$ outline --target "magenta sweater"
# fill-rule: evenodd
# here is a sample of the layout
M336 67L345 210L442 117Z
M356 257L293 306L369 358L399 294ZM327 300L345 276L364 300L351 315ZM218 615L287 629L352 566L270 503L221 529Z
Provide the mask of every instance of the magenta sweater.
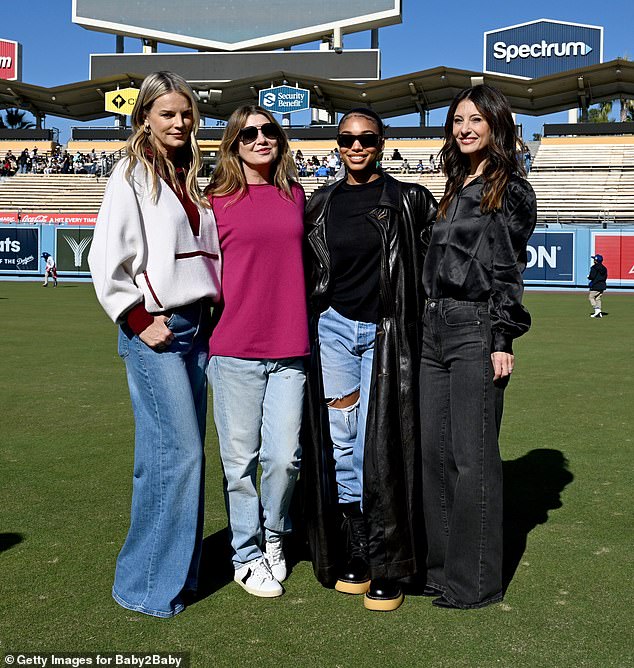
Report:
M307 312L302 254L303 218L305 199L304 192L300 185L293 185L293 201L289 200L272 185L250 185L247 194L239 199L234 195L210 198L217 224L223 260L221 308L222 312L210 339L210 356L216 355L254 359L277 359L307 355L309 351Z

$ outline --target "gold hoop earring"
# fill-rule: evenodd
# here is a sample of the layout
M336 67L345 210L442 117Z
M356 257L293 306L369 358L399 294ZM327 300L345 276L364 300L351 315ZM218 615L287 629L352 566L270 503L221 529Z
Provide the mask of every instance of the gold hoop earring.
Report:
M151 131L150 126L150 125L146 123L144 126L144 131L146 134L150 134Z

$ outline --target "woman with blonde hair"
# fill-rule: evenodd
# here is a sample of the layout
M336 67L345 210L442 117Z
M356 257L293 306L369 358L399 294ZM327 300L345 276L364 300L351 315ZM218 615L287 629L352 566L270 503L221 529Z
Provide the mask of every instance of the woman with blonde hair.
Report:
M309 352L307 316L302 252L304 193L297 181L296 169L285 134L270 112L258 106L242 106L231 115L221 142L217 167L206 191L217 221L223 260L222 296L220 306L214 313L215 326L210 339L210 364L207 372L213 388L214 413L225 480L225 493L236 582L252 595L263 597L281 596L287 572L282 540L291 530L289 506L299 469L300 457L299 435L302 415L305 377L304 358ZM258 462L262 470L259 498L256 486Z
M113 596L122 607L158 617L170 617L180 612L197 588L203 526L204 452L207 386L205 372L207 367L210 302L217 300L220 290L220 258L216 225L209 205L198 189L196 176L202 162L195 137L200 119L192 91L183 78L170 72L155 72L144 79L132 115L133 133L127 144L127 156L117 164L109 180L98 217L89 258L96 295L107 313L119 326L118 351L125 363L135 421L134 473L130 529L117 560Z

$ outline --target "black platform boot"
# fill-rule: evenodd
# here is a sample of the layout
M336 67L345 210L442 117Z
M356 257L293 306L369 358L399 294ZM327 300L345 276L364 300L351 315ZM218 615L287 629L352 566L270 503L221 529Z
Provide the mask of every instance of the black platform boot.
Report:
M370 587L370 577L368 559L368 544L366 527L359 503L339 504L343 514L342 529L345 535L347 544L347 562L335 585L337 591L350 594L365 594Z

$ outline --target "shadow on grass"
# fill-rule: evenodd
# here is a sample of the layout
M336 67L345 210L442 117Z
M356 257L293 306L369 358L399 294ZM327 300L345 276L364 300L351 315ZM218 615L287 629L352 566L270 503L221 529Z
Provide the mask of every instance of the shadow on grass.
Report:
M210 596L233 581L234 571L228 529L226 528L204 538L199 575L198 591L195 600L190 602L191 605ZM290 575L294 566L301 561L308 560L307 549L303 542L304 538L302 531L298 530L286 539L284 546L284 551Z
M548 511L560 508L563 504L560 495L564 488L573 481L574 477L568 468L568 461L560 450L544 449L533 449L518 459L503 462L504 478L504 553L503 576L504 590L508 588L526 548L528 535L537 525L546 523L548 519Z
M211 595L232 581L234 572L231 557L231 551L228 530L225 528L204 538L199 575L199 585L197 599L201 600Z
M0 553L10 549L24 540L24 535L17 533L12 533L9 532L5 533L0 533Z

